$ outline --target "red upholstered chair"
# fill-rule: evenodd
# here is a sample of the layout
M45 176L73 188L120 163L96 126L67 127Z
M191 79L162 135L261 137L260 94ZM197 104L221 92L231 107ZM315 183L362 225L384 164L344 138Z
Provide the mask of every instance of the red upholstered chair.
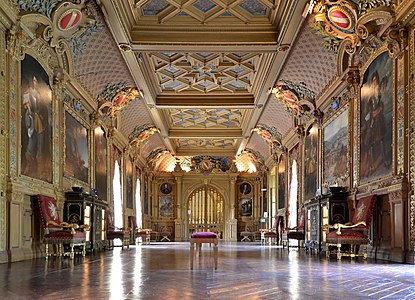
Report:
M59 213L56 200L52 197L41 195L37 195L37 200L39 207L42 225L44 230L43 241L45 243L46 259L52 255L49 251L49 246L51 245L57 248L55 255L58 256L63 256L67 255L74 259L74 247L78 246L82 248L81 252L82 256L85 256L86 238L85 232L75 229L79 228L78 224L70 224L60 221ZM85 229L88 229L87 226L81 226Z
M264 244L268 244L270 245L274 244L278 244L279 238L279 224L280 224L282 220L282 216L275 216L272 228L268 229L263 229L262 231L261 242L263 239Z
M115 227L112 214L111 211L107 210L106 213L106 237L109 242L109 247L110 249L114 247L114 239L119 239L121 242L121 246L123 250L125 248L123 247L129 248L130 240L130 230L128 229Z
M150 229L148 229L138 228L135 216L129 216L128 218L130 226L132 229L132 235L135 242L136 240L136 239L141 237L144 244L150 244L151 234L152 230Z
M338 223L333 225L328 225L327 228L332 228L337 230L329 232L326 237L326 255L328 259L331 254L330 247L336 247L337 260L341 260L341 256L360 257L367 259L367 245L369 241L368 236L368 230L373 213L373 209L376 201L376 195L371 195L360 199L356 207L352 223L346 224L342 224ZM363 245L363 253L359 254L360 245ZM347 245L348 251L341 250Z
M303 209L302 208L298 216L297 226L292 228L285 228L284 231L283 235L285 235L285 243L283 243L283 249L286 243L287 247L288 251L290 246L289 239L294 239L298 241L298 247L300 250L301 246L300 248L301 241L305 241L305 230L304 232L305 226L305 210Z

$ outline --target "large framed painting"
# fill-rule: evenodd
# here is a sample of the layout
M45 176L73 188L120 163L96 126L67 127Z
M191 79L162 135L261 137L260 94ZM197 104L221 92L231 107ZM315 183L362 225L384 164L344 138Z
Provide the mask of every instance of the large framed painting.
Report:
M241 200L240 198L240 203L239 208L240 216L252 216L252 198L242 198Z
M304 199L307 200L315 197L318 186L317 187L318 175L318 134L319 132L317 124L314 124L308 128L305 139L304 152L304 182L303 180L304 186L303 188L304 192Z
M388 52L384 52L373 60L365 71L363 78L361 90L360 113L360 181L362 183L385 177L392 173L392 158L393 154L392 147L393 95L393 61L389 56Z
M95 188L100 199L106 200L108 187L107 178L107 139L104 130L100 127L95 128Z
M49 83L49 77L45 70L37 60L31 56L26 54L24 59L21 63L21 86L22 90L21 113L21 174L44 181L52 182L52 92Z
M286 159L282 156L278 165L278 209L284 208L285 207L286 187Z
M128 156L126 160L126 207L132 209L133 207L133 165L132 160L130 156Z
M149 201L148 184L148 176L146 175L144 175L144 190L143 194L144 198L143 204L144 210L144 214L147 215L148 215L149 211Z
M172 197L168 196L161 196L159 206L160 204L160 216L163 217L172 217L174 212L173 210L174 208L174 202Z
M349 110L347 106L324 127L323 138L323 162L324 160L323 169L324 183L330 186L338 184L342 184L348 173L349 145Z
M65 157L64 174L69 177L72 177L79 180L84 182L88 182L88 170L89 166L88 151L88 132L86 128L73 116L67 111L65 113Z

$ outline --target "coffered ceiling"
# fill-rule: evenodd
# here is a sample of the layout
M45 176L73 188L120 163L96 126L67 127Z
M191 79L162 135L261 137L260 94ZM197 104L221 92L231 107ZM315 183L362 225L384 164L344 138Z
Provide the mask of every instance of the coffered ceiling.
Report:
M291 116L269 93L281 74L297 35L305 21L303 14L307 1L257 0L101 0L100 4L113 38L118 46L135 84L144 93L144 102L130 104L122 115L122 129L126 136L141 122L152 123L161 130L142 146L149 151L161 146L177 156L212 155L234 156L247 148L257 151L266 158L269 154L268 145L255 133L250 132L259 122L268 122L284 136L292 125ZM151 122L142 113L143 108L147 110Z

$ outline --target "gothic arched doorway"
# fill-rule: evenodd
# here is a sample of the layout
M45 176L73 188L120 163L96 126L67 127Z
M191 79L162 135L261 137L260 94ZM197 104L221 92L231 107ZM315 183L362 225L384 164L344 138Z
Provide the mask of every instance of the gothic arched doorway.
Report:
M196 189L191 193L188 199L188 219L189 233L200 231L209 231L218 233L219 238L223 238L224 222L224 199L217 189L209 186L204 186Z

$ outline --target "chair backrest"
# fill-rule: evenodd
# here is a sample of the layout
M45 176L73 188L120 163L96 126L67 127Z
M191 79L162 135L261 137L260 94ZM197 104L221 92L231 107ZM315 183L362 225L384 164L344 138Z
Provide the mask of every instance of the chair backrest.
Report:
M137 230L137 225L136 218L135 216L128 216L128 219L130 227L135 230L136 228Z
M274 217L274 222L272 226L272 228L278 228L280 223L281 223L283 217L278 215Z
M363 221L366 223L366 226L369 226L373 212L373 210L375 203L376 199L376 195L369 195L371 196L364 197L360 199L359 200L357 205L356 208L352 222L353 224L357 224L358 222Z
M302 210L301 208L298 218L297 229L300 230L304 230L305 226L305 215L306 213L304 207Z
M41 219L43 228L45 229L56 228L60 228L62 227L58 226L52 224L49 224L50 221L60 224L61 223L59 215L59 211L57 205L56 199L55 198L43 195L37 195L37 201L39 206Z
M106 229L109 230L114 230L115 227L114 224L113 216L112 212L108 209L106 211Z

